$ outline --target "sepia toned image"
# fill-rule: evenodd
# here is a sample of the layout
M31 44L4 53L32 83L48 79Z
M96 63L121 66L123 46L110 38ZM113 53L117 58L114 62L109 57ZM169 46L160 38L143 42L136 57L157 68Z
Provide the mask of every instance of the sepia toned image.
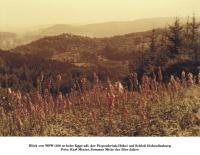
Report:
M173 136L180 137L200 137L200 4L200 0L66 0L0 0L0 136L15 136L19 137L30 136L95 137L169 137Z

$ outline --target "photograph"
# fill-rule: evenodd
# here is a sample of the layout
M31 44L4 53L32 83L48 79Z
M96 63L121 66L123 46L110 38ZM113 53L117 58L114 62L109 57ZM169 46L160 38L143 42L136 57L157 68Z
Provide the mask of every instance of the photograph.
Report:
M0 0L0 138L11 137L88 137L137 137L200 137L200 0L194 0L63 0ZM31 143L29 147L35 147ZM90 145L79 145L85 147ZM43 145L47 147L52 145Z

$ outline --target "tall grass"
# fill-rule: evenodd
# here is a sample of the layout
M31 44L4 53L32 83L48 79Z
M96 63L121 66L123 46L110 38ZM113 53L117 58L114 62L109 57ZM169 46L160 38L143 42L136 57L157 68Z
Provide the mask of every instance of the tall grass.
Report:
M190 92L198 92L200 88L193 80L192 73L185 77L182 76L182 80L171 75L169 83L163 83L161 73L159 73L157 78L151 78L146 75L142 77L140 86L138 84L138 91L129 91L121 86L119 82L115 84L108 82L107 86L103 85L98 79L97 75L94 74L95 83L92 89L84 89L87 79L83 79L82 89L75 89L66 95L59 93L56 95L52 95L47 88L41 94L41 88L39 87L37 91L29 93L23 93L17 90L5 89L1 89L0 110L0 135L3 136L200 136L200 131L198 115L198 110L200 107L200 96L191 94ZM61 78L59 75L56 82L59 87ZM41 79L38 83L42 83Z

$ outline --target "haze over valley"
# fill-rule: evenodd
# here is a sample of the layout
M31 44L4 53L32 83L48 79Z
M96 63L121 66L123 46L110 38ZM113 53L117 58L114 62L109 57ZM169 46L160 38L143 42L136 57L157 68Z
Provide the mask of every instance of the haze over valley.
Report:
M50 26L45 26L41 28L40 26L33 28L28 28L23 31L21 29L20 32L16 30L12 30L15 32L0 32L0 48L6 50L14 48L17 46L26 44L46 36L54 36L59 35L65 33L73 34L77 35L86 36L93 38L95 37L99 38L108 37L112 37L118 35L122 35L130 33L147 31L152 29L153 27L156 28L162 28L166 27L174 22L175 18L166 17L162 18L151 18L135 20L134 21L112 22L97 23L93 24L81 25L78 26L76 25L58 24ZM182 22L184 22L188 19L183 17Z

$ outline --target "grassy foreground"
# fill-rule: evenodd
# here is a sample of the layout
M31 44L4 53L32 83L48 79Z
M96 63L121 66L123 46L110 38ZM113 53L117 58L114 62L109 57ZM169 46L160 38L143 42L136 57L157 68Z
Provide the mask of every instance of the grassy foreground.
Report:
M23 94L18 91L9 92L5 89L1 89L0 110L0 135L3 136L200 136L200 86L194 85L190 87L184 88L182 86L174 87L172 83L171 85L158 84L155 89L145 87L139 92L130 92L125 89L122 91L118 90L113 87L103 88L99 85L95 86L92 90L81 93L77 91L73 91L69 95L65 96L61 94L55 97L48 93L41 95L37 92L29 94Z

